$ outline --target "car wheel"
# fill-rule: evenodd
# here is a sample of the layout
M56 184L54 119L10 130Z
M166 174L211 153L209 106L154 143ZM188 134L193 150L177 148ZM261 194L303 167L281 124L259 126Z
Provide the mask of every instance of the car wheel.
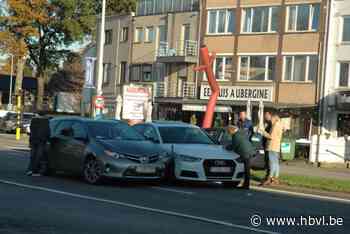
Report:
M222 183L225 188L234 188L239 187L237 186L241 183L238 181L231 181L229 182L224 182Z
M101 181L103 170L101 165L95 158L91 157L89 157L86 161L84 165L83 176L85 181L90 184L97 184Z

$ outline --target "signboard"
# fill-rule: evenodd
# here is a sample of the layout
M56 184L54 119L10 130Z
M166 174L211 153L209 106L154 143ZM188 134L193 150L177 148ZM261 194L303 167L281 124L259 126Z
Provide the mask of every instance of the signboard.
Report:
M134 86L124 86L123 95L123 108L122 115L123 119L132 120L144 120L145 118L147 104L151 94L150 89L146 87Z
M95 108L99 109L103 109L105 105L104 98L103 96L96 96L95 101Z
M245 101L249 100L254 101L259 101L261 100L265 102L272 102L273 100L273 88L272 86L268 87L264 87L244 86L221 86L220 89L220 94L218 100L233 101ZM201 85L200 99L209 99L211 94L211 90L209 86L207 85Z

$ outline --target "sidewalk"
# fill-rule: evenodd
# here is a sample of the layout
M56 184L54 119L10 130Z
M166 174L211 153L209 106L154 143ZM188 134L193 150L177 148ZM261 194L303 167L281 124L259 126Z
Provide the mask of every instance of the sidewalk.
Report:
M349 180L350 183L350 169L346 168L344 164L344 168L325 168L323 167L319 168L314 165L310 164L308 164L304 161L299 160L295 160L293 161L287 162L283 162L282 161L280 171L281 169L281 174L294 175L303 176L318 177L330 179Z

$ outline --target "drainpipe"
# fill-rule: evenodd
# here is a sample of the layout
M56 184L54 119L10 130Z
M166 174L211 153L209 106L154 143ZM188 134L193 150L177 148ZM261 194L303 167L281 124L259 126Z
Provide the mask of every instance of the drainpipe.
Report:
M323 49L323 54L322 65L323 69L321 77L319 100L320 98L319 107L318 122L319 124L317 136L316 161L317 167L320 167L321 165L319 161L320 145L320 139L323 132L324 110L326 104L324 99L325 97L325 91L327 66L328 44L329 40L329 36L330 20L331 14L332 0L328 0L327 3L327 12L325 24L325 33L324 31L325 38L323 46L324 50Z
M199 13L197 39L197 66L201 65L200 64L200 55L199 57L200 52L200 48L203 41L202 40L202 32L203 14L205 14L205 9L201 9L206 5L205 1L207 0L200 0L199 3ZM198 96L198 72L195 72L195 94L194 92L196 99Z

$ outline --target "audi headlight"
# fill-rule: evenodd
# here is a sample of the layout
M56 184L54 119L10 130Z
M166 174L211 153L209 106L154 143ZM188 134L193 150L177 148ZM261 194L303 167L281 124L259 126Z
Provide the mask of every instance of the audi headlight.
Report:
M120 159L125 158L125 155L115 152L107 150L105 150L104 153L108 156L112 157L116 159Z
M190 156L186 155L180 155L182 154L178 155L177 154L177 158L183 161L188 162L198 162L202 160L201 158L197 157Z

